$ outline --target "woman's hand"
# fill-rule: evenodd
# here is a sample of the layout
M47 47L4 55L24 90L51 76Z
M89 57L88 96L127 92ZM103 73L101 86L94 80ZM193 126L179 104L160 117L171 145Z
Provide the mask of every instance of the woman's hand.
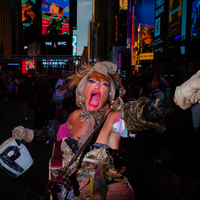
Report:
M190 107L191 107L191 105L196 103L197 101L200 102L200 69L196 74L192 76L189 80L185 82L181 85L176 87L176 89L174 97L174 102L184 110Z
M14 128L13 135L18 139L22 140L22 139L29 143L33 140L34 136L34 134L33 130L25 128L22 126L18 126Z

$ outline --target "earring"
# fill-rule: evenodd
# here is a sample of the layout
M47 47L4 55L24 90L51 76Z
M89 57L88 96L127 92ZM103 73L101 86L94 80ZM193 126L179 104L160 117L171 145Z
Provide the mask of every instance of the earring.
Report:
M111 92L109 92L109 101L111 97Z
M84 104L84 101L82 96L76 91L76 103L77 107L82 108Z

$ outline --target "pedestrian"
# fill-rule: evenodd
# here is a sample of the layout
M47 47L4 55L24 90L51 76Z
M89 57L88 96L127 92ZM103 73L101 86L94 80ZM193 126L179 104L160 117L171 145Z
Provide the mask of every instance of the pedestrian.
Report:
M3 79L0 74L0 120L6 119L5 118L5 109L4 105L5 93L6 87Z
M136 77L133 77L131 80L131 84L130 89L131 87L131 92L130 96L132 99L136 99L138 97L139 93L139 88L138 81Z
M159 83L158 78L156 74L152 72L148 72L150 73L147 73L141 76L141 78L139 82L140 87L140 91L138 97L138 98L142 97L146 97L150 99L163 98L164 96L164 95L159 88Z
M51 138L57 138L58 143L61 144L61 149L63 152L65 167L59 170L51 169L51 178L54 174L58 178L60 171L63 178L63 185L62 190L64 197L69 193L65 190L68 189L75 195L74 199L98 198L113 199L133 199L133 192L128 180L124 174L124 168L121 164L119 159L121 138L130 136L134 137L134 134L139 134L144 130L150 130L154 129L161 133L166 130L162 120L166 115L175 111L179 105L182 109L187 109L193 104L200 100L200 79L198 76L200 71L196 74L188 81L177 87L174 95L167 96L162 99L149 100L148 98L143 97L133 102L128 102L124 104L121 99L125 92L120 79L117 73L117 67L114 63L103 61L105 62L99 62L94 65L84 65L76 74L69 77L71 81L69 86L76 86L76 104L80 109L73 111L69 117L67 122L59 126L58 134L55 126L48 131L46 127L40 130L30 130L20 126L14 129L14 134L22 138L30 143L33 139L37 141L45 141ZM99 131L97 131L95 137L90 140L88 146L86 142L93 130L99 129L98 124L104 123ZM75 154L78 158L72 166L65 168ZM78 156L77 150L85 149L81 152L82 156Z
M60 117L62 113L63 104L62 103L63 99L67 97L67 87L68 87L64 80L61 79L61 74L58 72L56 72L55 75L55 77L57 81L55 85L53 96L53 101L55 102L56 106L55 116L55 120L60 121Z
M164 95L171 94L169 93L174 93L175 91L176 85L175 87L175 82L171 79L169 79L168 82L167 86L164 92Z
M140 200L141 199L146 199L148 194L152 192L152 188L150 186L149 181L149 171L153 164L161 163L161 155L163 147L164 146L162 140L163 134L160 134L158 130L152 129L143 130L139 133L133 139L128 141L128 145L124 145L124 151L131 152L131 157L124 155L126 159L125 160L128 164L127 169L131 183L134 189L136 198ZM161 99L165 97L159 88L159 84L158 77L154 72L150 72L141 76L139 83L140 87L141 87L140 92L138 98L145 97L152 100Z
M168 144L171 148L171 158L172 170L171 183L174 194L175 200L185 199L183 192L182 194L183 184L183 178L186 173L191 180L186 183L188 188L189 188L188 193L191 199L196 199L195 194L197 186L197 183L200 179L200 174L199 170L200 164L198 160L200 153L200 139L199 135L200 127L200 113L199 115L200 108L200 104L198 103L190 108L184 111L180 111L180 113L176 113L179 115L174 115L172 119L171 126L168 132L169 132L170 143Z
M157 73L156 74L158 78L160 84L159 85L159 89L163 92L164 92L167 86L167 82L165 78L163 76L163 71L160 69L156 71Z
M17 108L18 94L18 90L19 82L17 78L16 80L15 74L12 74L12 77L7 81L8 85L9 94L10 98L11 108L15 108L15 109Z
M35 105L33 95L33 91L35 84L35 80L31 80L29 84L28 85L28 94L27 109L27 117L26 115L25 120L31 120L35 118L34 115L34 111Z
M40 129L42 128L47 119L48 113L48 108L47 103L48 93L51 94L53 93L52 89L46 76L47 75L41 74L39 75L38 75L36 79L36 83L33 87L33 94L34 106L35 124L35 128Z
M57 71L50 71L49 74L49 78L48 79L52 89L54 90L55 86L55 85L57 81L56 75Z

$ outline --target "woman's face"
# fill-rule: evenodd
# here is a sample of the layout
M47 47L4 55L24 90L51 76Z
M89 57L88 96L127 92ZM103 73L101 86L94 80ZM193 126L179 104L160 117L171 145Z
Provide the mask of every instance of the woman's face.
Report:
M54 13L59 14L59 6L53 3L51 3L50 6L50 12Z
M85 107L87 111L97 111L104 107L106 104L108 100L110 88L109 78L103 75L96 72L90 74L84 88L84 93Z
M147 85L150 91L151 89L152 91L156 89L158 89L159 85L159 82L156 75L152 78L154 79L149 83L147 81Z

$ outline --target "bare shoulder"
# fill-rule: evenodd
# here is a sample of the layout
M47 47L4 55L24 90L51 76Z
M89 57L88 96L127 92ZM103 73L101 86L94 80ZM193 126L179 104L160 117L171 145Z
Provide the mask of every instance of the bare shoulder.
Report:
M119 113L120 112L113 111L109 113L105 123L106 128L107 126L107 131L108 129L110 133L112 130L112 126L115 122L116 124L116 119Z
M69 115L68 120L69 123L73 123L75 119L79 116L80 116L81 109L79 109L74 111Z
M117 115L118 117L119 112L113 111L109 113L107 121L108 120L110 122L115 123L116 121Z
M74 111L69 115L68 119L68 123L67 126L69 130L72 129L73 124L75 123L77 119L80 115L81 109L79 109Z

